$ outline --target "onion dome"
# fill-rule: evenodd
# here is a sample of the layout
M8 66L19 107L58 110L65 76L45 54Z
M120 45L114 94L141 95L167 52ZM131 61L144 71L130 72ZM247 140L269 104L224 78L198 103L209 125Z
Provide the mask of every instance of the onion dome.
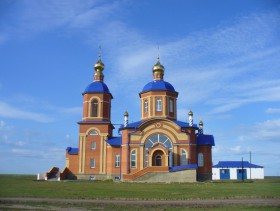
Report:
M163 65L160 63L159 58L158 59L158 60L156 64L154 65L152 69L153 69L154 80L163 80L164 72L165 69Z
M203 127L203 123L200 119L199 126L201 129Z
M104 65L101 60L100 57L99 59L94 66L94 69L97 71L103 71L104 69Z
M103 82L104 76L102 72L103 71L105 67L102 61L101 60L101 55L99 55L99 58L97 62L95 63L94 68L95 72L94 77L94 81L86 87L85 92L84 90L83 95L89 93L106 93L111 95L112 96L107 85Z
M164 66L160 63L159 58L158 56L158 60L157 63L153 66L152 71L153 69L154 80L146 84L142 90L143 91L139 94L144 93L150 91L168 91L175 92L177 93L174 88L170 83L163 80L164 70L165 70Z
M128 117L129 115L127 111L124 113L124 116Z
M188 114L189 116L193 116L193 112L190 110Z
M94 77L94 81L99 81L103 82L104 76L102 72L104 69L104 65L101 60L101 57L99 57L99 59L94 66L95 72Z
M153 72L158 71L162 71L163 73L165 69L164 66L160 63L159 58L157 62L153 67Z

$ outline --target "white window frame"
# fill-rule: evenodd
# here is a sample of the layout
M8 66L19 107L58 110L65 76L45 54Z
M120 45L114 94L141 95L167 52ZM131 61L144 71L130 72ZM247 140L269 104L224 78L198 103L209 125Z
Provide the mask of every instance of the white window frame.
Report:
M95 160L96 159L92 158L90 160L90 168L95 168ZM93 164L93 165L92 166L92 164Z
M121 155L117 154L115 156L115 167L120 167L120 156Z
M91 117L98 117L99 115L99 103L98 99L93 99L91 102L91 115L90 113ZM96 111L96 115L95 113Z
M92 150L96 149L96 142L92 141L91 144L91 148ZM94 147L93 148L93 146L94 146Z
M198 153L198 167L203 167L204 165L204 157L203 153Z
M130 164L131 168L137 168L137 150L135 149L134 148L131 152L130 160ZM134 163L136 165L133 165L133 161ZM134 160L133 157L133 156L135 156Z
M181 160L181 165L187 165L188 164L187 155L187 151L185 149L181 149L181 157L180 162ZM182 162L185 160L185 163Z
M174 100L173 99L169 99L169 112L174 112Z
M148 113L148 100L144 100L144 113Z
M162 111L162 99L160 98L156 98L156 111Z

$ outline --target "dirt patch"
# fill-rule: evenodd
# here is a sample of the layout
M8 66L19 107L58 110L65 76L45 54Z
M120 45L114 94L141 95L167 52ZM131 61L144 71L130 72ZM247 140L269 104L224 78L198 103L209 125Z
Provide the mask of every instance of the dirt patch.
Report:
M116 211L129 210L165 210L184 209L189 208L193 210L222 210L227 209L240 210L244 209L249 210L254 210L262 207L262 210L272 209L277 211L280 207L280 198L272 198L264 199L266 198L228 199L186 200L107 200L85 199L62 199L40 198L6 198L2 197L0 200L0 210L39 210L75 211L96 210L112 210Z

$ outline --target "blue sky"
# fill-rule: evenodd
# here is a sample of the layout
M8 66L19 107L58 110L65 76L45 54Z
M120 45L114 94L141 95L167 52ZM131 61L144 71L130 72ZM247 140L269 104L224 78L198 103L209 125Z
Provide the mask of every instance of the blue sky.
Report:
M172 84L179 93L178 102L178 119L186 122L188 110L192 109L196 123L201 119L205 122L204 132L215 136L216 145L213 149L213 163L223 160L249 160L249 152L252 151L252 163L265 166L265 175L280 175L280 34L280 2L275 0L239 0L219 1L183 0L102 1L26 0L17 1L9 0L1 0L0 6L0 173L15 173L34 174L47 171L53 166L64 167L66 146L78 147L78 122L81 118L82 110L82 93L87 85L92 82L93 66L98 58L98 46L102 45L102 59L105 65L105 81L114 97L112 104L112 123L123 123L123 113L127 109L130 114L129 121L138 121L140 117L140 102L138 94L147 83L153 80L151 67L156 63L159 45L160 60L166 69L164 79Z

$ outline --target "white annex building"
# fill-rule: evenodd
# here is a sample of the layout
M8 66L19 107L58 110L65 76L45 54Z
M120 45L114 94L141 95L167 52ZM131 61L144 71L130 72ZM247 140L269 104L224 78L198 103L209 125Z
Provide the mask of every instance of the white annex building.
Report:
M230 180L243 179L264 179L264 167L258 165L252 164L247 161L219 161L219 163L213 166L212 169L212 179L215 180L227 180L232 179ZM243 170L243 175L242 172L242 168Z

